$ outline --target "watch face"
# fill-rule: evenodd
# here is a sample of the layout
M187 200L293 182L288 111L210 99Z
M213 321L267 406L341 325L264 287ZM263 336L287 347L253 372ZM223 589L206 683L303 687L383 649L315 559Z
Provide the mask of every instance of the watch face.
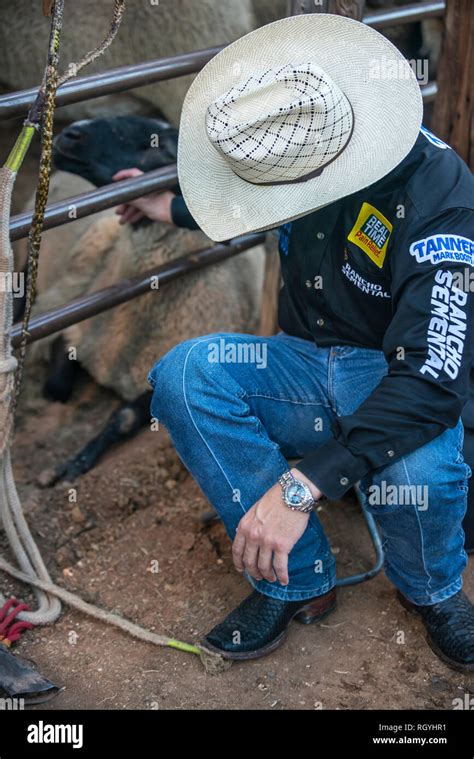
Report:
M306 493L305 489L303 485L299 483L293 483L288 486L286 493L286 498L288 503L295 506L299 506L302 502L304 498Z

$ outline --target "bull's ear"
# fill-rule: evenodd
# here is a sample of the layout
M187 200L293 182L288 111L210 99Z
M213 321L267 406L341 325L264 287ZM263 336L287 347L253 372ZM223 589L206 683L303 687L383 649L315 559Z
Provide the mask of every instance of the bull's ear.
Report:
M176 161L177 157L178 134L178 130L172 127L159 133L159 144L162 154L166 161L172 163Z

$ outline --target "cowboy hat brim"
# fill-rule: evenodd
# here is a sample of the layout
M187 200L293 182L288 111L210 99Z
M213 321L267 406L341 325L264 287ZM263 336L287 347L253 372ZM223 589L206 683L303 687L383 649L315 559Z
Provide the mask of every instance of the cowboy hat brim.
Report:
M361 22L338 15L317 13L288 17L259 28L232 43L213 58L196 77L185 96L180 122L178 152L178 176L184 199L192 215L203 231L214 241L226 240L246 233L274 228L285 222L298 218L373 184L387 174L401 162L415 144L422 121L423 104L419 85L409 64L395 47L379 33ZM354 129L350 142L340 156L324 169L320 176L290 186L282 184L264 186L247 182L233 172L225 158L211 143L206 132L205 116L208 105L242 79L257 71L280 66L285 62L302 63L313 61L325 70L350 100L354 115Z

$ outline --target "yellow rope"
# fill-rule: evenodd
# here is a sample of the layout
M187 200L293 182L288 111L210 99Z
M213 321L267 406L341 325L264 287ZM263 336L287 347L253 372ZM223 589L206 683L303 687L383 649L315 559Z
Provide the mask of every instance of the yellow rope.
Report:
M4 165L4 167L16 173L18 172L31 143L35 130L34 126L24 124L22 129Z

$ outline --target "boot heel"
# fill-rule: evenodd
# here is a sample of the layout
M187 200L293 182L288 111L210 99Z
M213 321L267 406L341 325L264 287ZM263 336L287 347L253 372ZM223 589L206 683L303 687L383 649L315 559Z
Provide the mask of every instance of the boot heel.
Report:
M311 624L322 619L336 608L336 597L334 593L333 598L329 599L325 598L319 599L315 599L302 608L295 616L295 619L302 624Z

